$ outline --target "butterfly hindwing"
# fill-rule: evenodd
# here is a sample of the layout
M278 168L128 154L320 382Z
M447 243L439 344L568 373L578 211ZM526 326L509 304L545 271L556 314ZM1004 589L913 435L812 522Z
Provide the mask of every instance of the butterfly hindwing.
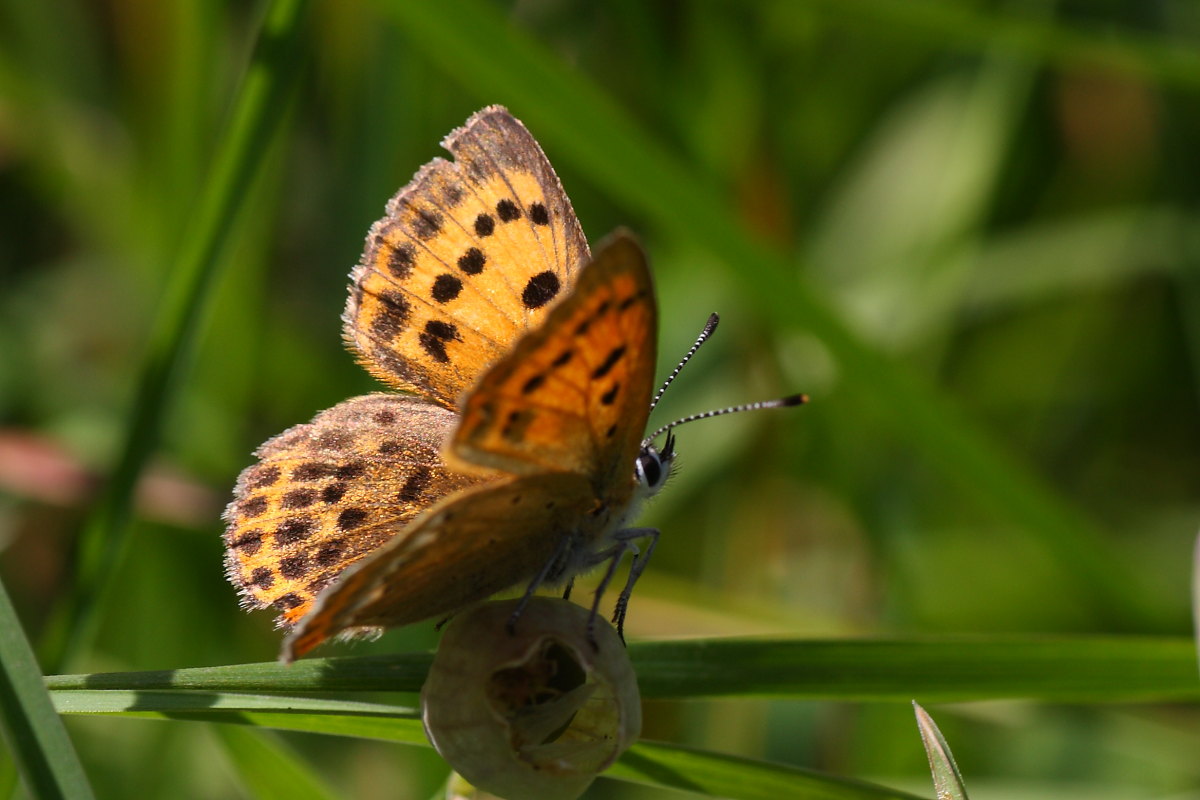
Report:
M351 568L320 596L310 613L294 628L284 645L283 659L297 658L337 633L363 628L392 627L431 618L443 617L497 592L528 581L553 555L563 539L595 503L590 483L582 476L566 473L514 478L473 489L448 498L414 521L406 531Z
M225 534L227 575L240 589L244 605L259 608L273 606L280 611L280 625L293 623L308 611L316 594L346 567L384 544L431 503L454 491L479 483L482 478L449 471L439 455L445 438L458 419L454 413L432 404L396 395L374 394L350 399L269 440L256 453L260 462L244 470L237 482L234 498L224 514L228 527Z
M540 328L527 334L509 355L488 371L464 401L463 418L454 435L450 453L455 459L516 474L569 471L588 476L601 496L608 499L600 487L628 487L633 477L633 467L648 416L656 361L656 302L644 252L630 234L618 232L599 245L593 260L581 272L574 292L552 311Z
M499 106L480 111L443 141L456 160L433 159L388 204L387 215L372 227L361 263L355 268L344 318L344 335L370 373L395 387L419 393L451 409L488 366L503 356L527 329L537 326L554 302L571 290L577 270L588 258L588 248L570 202L540 146L520 122Z

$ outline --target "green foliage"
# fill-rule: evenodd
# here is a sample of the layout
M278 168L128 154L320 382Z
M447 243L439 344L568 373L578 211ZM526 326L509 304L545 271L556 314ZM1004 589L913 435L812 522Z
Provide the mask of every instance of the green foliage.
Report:
M814 398L806 409L702 423L681 432L682 469L645 517L664 537L630 610L631 651L647 697L645 741L588 792L589 798L661 796L662 786L717 797L928 797L928 771L907 701L957 703L933 711L964 773L976 796L1104 798L1178 793L1196 784L1197 677L1188 588L1200 476L1200 291L1196 229L1198 18L1188 4L977 4L964 0L554 4L277 1L261 8L188 0L151 4L7 3L0 8L0 571L46 671L85 671L48 680L84 766L78 770L14 619L0 620L5 730L29 726L0 767L4 797L20 769L33 796L95 795L428 797L445 781L445 766L424 745L411 705L436 636L420 625L335 657L278 667L267 614L243 615L222 575L219 512L255 444L348 396L374 389L337 338L346 275L386 198L437 151L436 142L480 105L504 102L541 139L593 241L620 223L639 232L655 260L665 354L683 351L710 310L722 311L723 328L667 396L661 417L802 390Z
M42 682L42 677L32 650L24 636L7 594L0 585L0 729L14 761L31 792L40 798L79 798L85 800L93 796L78 757Z
M930 765L933 778L935 791L939 800L968 800L963 781L948 745L933 720L923 708L914 701L913 705L922 739Z

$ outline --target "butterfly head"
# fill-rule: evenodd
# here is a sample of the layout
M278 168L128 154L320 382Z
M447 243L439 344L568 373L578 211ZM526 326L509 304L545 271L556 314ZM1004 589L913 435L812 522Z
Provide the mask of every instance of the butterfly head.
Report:
M655 446L652 437L644 440L635 463L635 475L640 492L646 497L651 496L660 490L669 476L675 455L675 438L673 432L668 430L666 439L661 449Z

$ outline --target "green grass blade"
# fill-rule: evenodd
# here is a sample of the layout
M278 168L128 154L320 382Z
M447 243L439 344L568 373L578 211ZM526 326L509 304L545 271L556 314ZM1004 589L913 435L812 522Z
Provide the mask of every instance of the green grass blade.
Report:
M335 800L337 796L307 764L303 759L268 731L238 726L213 726L213 733L220 741L228 758L252 796L268 800L275 798L287 798L291 800Z
M1197 658L1192 639L1137 637L1024 637L1007 636L904 640L812 640L730 639L632 643L629 649L643 696L650 698L729 697L780 697L909 702L913 696L937 702L1025 698L1056 702L1121 703L1200 699L1200 683L1196 682ZM52 676L46 685L63 695L84 690L160 691L169 689L216 692L419 691L432 656L428 654L303 660L289 667L267 663L150 672Z
M921 737L929 761L936 793L939 800L968 800L968 796L960 774L949 747L937 726L925 710L914 701L913 705Z
M276 0L268 10L254 55L237 98L226 133L215 154L210 174L186 232L169 281L141 375L121 454L102 495L86 523L81 537L77 577L71 595L55 616L43 652L47 665L68 664L88 646L112 578L130 541L131 497L141 471L157 444L166 415L195 346L197 330L220 273L223 254L231 239L237 214L271 147L280 137L302 56L302 25L308 0Z
M414 709L360 702L229 693L86 690L78 692L54 693L56 708L63 714L114 715L132 718L186 720L250 725L275 729L384 740L408 744L427 745L419 713Z
M62 713L103 713L138 718L204 721L259 726L291 731L362 737L428 747L417 713L384 705L327 700L183 692L127 692L85 691L55 693ZM605 776L649 785L748 800L783 797L817 798L821 800L913 800L916 796L867 783L840 778L804 769L681 747L673 744L641 741L632 747ZM273 707L284 711L265 711Z
M4 587L0 583L0 721L9 749L23 776L26 787L32 796L39 799L68 798L83 800L94 796L79 759L47 692L34 654Z
M166 691L155 690L82 690L53 693L55 708L62 714L119 714L152 715L168 718L179 713L209 714L224 717L237 714L277 713L298 716L333 716L419 720L419 713L414 709L375 703L321 698L267 695L231 692Z
M894 798L898 800L917 800L920 796L861 781L835 777L804 769L693 749L666 743L643 741L633 745L605 775L652 786L681 789L717 797L740 798L744 800L772 800L783 797L794 797L809 800L867 800L871 798Z
M741 224L728 201L671 151L641 130L604 93L512 25L492 5L476 0L457 0L450 6L380 0L416 47L487 102L507 102L548 144L555 158L567 158L603 190L680 240L708 251L731 268L755 277L743 286L780 330L802 327L819 337L838 362L840 373L881 423L955 484L1024 529L1037 532L1065 566L1063 580L1078 580L1081 596L1088 597L1114 623L1144 628L1158 618L1150 600L1157 595L1140 587L1140 577L1112 549L1091 520L1059 498L1046 483L970 420L932 385L862 340L824 297L798 275L792 260L755 240Z

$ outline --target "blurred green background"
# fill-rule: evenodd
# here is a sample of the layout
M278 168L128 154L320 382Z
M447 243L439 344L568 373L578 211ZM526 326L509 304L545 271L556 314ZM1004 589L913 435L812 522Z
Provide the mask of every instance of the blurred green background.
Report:
M1200 195L1200 14L1193 2L1007 3L859 0L738 2L326 2L308 7L300 84L241 206L190 356L180 365L161 440L139 487L129 541L93 643L72 671L164 669L273 659L280 641L268 613L243 614L222 574L219 514L255 445L349 396L378 389L340 344L346 277L385 201L477 107L503 102L540 138L593 242L619 224L635 229L649 247L658 284L664 361L682 353L714 309L723 327L672 389L655 419L804 390L810 407L702 422L680 430L680 472L643 518L664 536L630 609L631 637L758 634L805 636L1026 632L1187 634L1190 556L1200 502L1200 236L1196 206ZM74 543L121 448L150 339L260 25L264 4L178 0L6 1L0 9L0 573L35 641L74 582ZM938 719L975 794L993 798L1191 797L1200 775L1196 708L1059 708L1007 702L941 708ZM648 704L645 735L927 790L928 773L907 705L733 701ZM228 761L229 737L201 724L74 719L69 722L99 796L201 798L247 796ZM428 797L446 771L431 751L328 737L288 737L341 797ZM428 625L325 654L427 649L437 640ZM589 798L660 796L600 780Z

